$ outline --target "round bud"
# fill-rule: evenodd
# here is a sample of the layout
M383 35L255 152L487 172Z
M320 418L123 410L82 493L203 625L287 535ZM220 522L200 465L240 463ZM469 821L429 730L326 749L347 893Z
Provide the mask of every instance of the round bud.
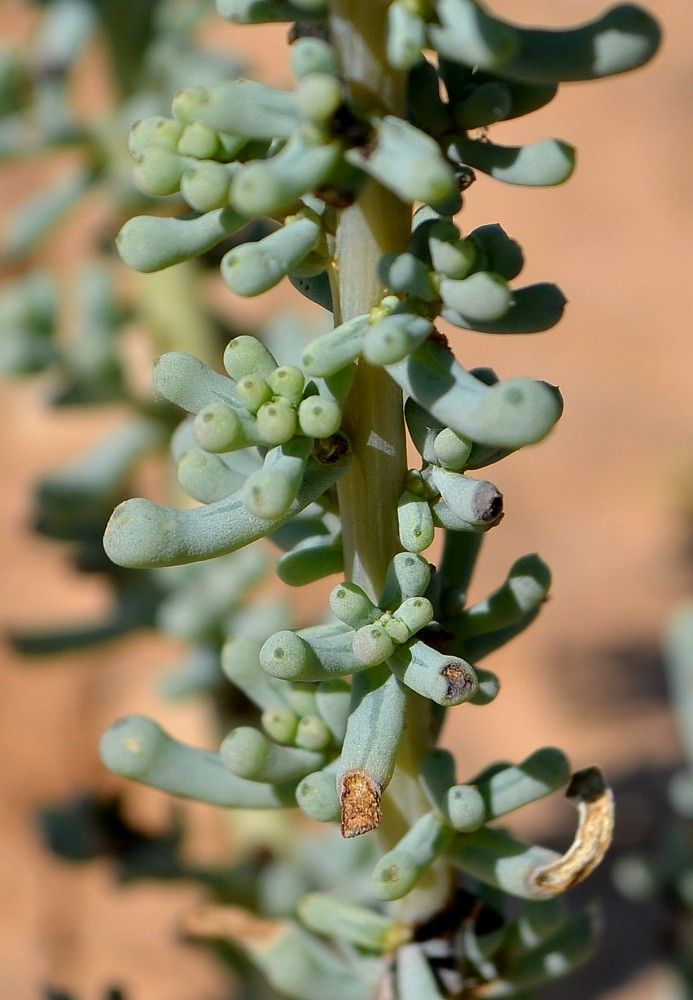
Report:
M299 720L298 716L289 708L275 707L264 711L261 716L261 723L264 729L271 739L278 743L286 745L293 744L295 738Z
M319 125L328 123L343 101L342 89L339 82L334 76L323 73L314 73L302 79L297 91L297 98L299 111L302 116Z
M262 733L252 727L243 726L231 731L223 741L219 749L219 753L224 763L232 772L240 777L249 778L256 774L265 762L270 744Z
M172 110L175 118L180 122L188 123L195 122L201 111L210 101L210 95L208 90L201 86L195 86L180 91L173 97Z
M424 597L417 596L406 599L397 610L394 615L395 619L402 622L409 630L412 635L417 632L432 621L434 616L434 610L430 601Z
M302 717L298 724L295 739L295 745L304 749L316 751L322 750L329 746L331 741L331 733L324 721L317 716L308 714Z
M134 176L136 184L144 193L156 196L164 196L173 194L179 191L182 174L190 163L178 154L154 147L147 147L137 155Z
M353 641L353 650L359 662L365 665L374 666L383 662L391 655L395 648L395 644L381 623L377 622L361 627L355 634Z
M219 149L219 144L217 134L214 129L200 122L195 122L184 126L177 147L179 153L199 159L213 159Z
M290 630L284 630L274 634L265 641L260 651L260 664L270 675L285 680L291 680L300 674L308 667L315 663L316 658L313 651L307 642Z
M395 618L392 618L384 623L385 630L395 643L395 644L400 645L407 641L411 636L411 632L404 622L400 621Z
M259 435L267 445L277 445L285 443L295 436L297 429L297 419L296 412L287 399L278 396L278 398L262 405L257 412L257 427Z
M281 396L285 398L294 405L298 405L301 399L303 393L305 382L304 376L301 370L294 366L281 366L274 371L269 379L269 385L274 394Z
M302 431L307 437L324 438L329 437L337 431L341 423L341 411L339 405L333 400L318 396L310 396L302 401L298 410L298 419Z
M418 553L429 547L434 542L435 532L433 519L428 501L409 492L404 492L399 499L397 509L399 538L403 548L411 552Z
M312 714L316 714L317 709L316 700L316 686L310 683L296 682L291 684L284 693L285 698L293 710L301 717Z
M241 491L241 498L246 509L259 517L269 520L274 520L283 516L288 510L295 498L295 490L294 486L287 477L278 472L261 469L249 476Z
M243 165L234 177L230 192L230 202L236 210L249 217L268 214L275 209L277 199L282 202L275 165L270 162L256 160ZM238 273L234 275L229 271L234 282L232 286L239 294L258 294L242 290L247 286L253 286L253 272L260 272L263 268L262 256L254 247L239 254L232 255L227 262L227 266ZM296 199L292 196L289 201L293 203ZM244 271L250 272L246 278Z
M374 605L361 588L354 583L346 582L336 586L332 591L329 599L331 608L335 615L344 623L357 628L368 622L370 616L374 609Z
M231 340L225 349L223 359L224 366L231 378L238 380L247 375L258 375L266 379L270 377L277 367L276 362L269 350L256 338L248 335L242 335Z
M433 446L435 455L440 465L452 471L460 471L464 468L472 449L472 443L449 428L444 428L435 437Z
M217 208L222 208L227 204L230 181L229 171L221 164L210 161L201 163L186 170L183 174L181 180L181 191L188 204L197 211L204 213Z
M235 386L235 394L239 402L252 413L256 413L261 406L272 398L272 392L270 387L264 379L256 375L247 375L238 380Z
M243 435L242 426L240 419L233 409L224 403L211 403L198 412L193 422L193 434L196 441L201 448L210 452L222 452L234 449Z
M483 797L477 788L471 785L453 785L447 792L446 801L447 813L451 824L455 830L462 832L470 832L482 826L486 817L486 808Z
M305 814L315 820L322 822L331 822L339 819L340 813L340 800L337 792L335 774L330 771L318 771L306 776L299 784L296 790L296 800L298 805Z
M130 152L135 158L142 154L147 147L154 147L172 152L177 151L177 145L183 130L183 125L175 120L157 116L142 119L134 124L130 131L128 142Z

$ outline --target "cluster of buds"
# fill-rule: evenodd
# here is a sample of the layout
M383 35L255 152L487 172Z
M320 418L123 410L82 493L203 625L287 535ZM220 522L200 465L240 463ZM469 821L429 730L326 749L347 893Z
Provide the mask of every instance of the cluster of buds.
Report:
M330 489L348 463L349 444L339 432L341 420L340 398L349 383L307 380L303 371L296 366L279 366L270 351L256 338L244 335L230 341L223 358L228 377L215 372L190 354L175 352L163 355L157 362L154 381L158 393L195 416L178 430L174 443L181 485L206 507L180 511L160 507L145 500L126 501L113 514L104 542L107 552L119 565L153 567L195 561L231 552L261 537L270 535Z

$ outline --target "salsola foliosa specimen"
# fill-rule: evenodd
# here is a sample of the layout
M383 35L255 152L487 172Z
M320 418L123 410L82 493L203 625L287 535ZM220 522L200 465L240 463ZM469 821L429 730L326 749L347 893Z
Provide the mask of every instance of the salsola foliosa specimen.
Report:
M221 376L187 354L164 355L156 369L157 390L187 412L195 457L187 480L202 506L180 511L133 499L116 509L105 535L106 552L119 564L146 568L209 559L271 534L283 550L279 574L294 586L342 570L327 622L226 648L225 668L262 710L262 728L236 727L216 754L184 747L143 717L121 721L103 737L103 758L112 769L176 794L249 807L297 805L316 820L337 823L348 840L375 830L380 850L367 886L339 883L332 894L314 893L298 903L294 917L250 936L234 911L210 911L187 923L190 935L235 938L281 993L300 1000L522 995L583 959L591 947L590 919L566 915L558 896L592 871L610 843L612 797L597 767L572 775L563 752L546 747L518 765L499 763L459 781L452 759L434 746L447 708L493 700L500 680L477 663L532 623L549 591L549 570L536 555L517 560L496 592L470 608L466 595L483 534L502 520L502 495L474 473L547 436L561 415L562 397L549 382L464 369L440 328L440 317L457 330L516 335L550 329L563 315L565 296L549 282L516 287L524 257L517 243L495 221L465 234L455 220L474 170L511 184L542 186L563 183L575 167L574 149L555 138L513 149L475 138L473 130L529 113L552 100L562 82L593 79L639 67L657 51L660 31L650 15L631 5L613 8L591 23L562 31L531 30L499 20L473 0L294 0L218 0L220 15L234 22L296 21L290 33L295 89L287 92L242 79L184 90L173 100L173 117L144 120L132 132L137 181L151 195L181 193L196 215L187 219L134 218L120 231L119 252L133 267L150 271L239 234L221 262L221 276L235 295L256 296L288 277L297 290L333 313L333 329L310 342L288 370L252 337L230 341ZM520 841L489 823L565 785L581 816L575 841L565 855ZM504 923L498 914L503 893L526 901L513 921ZM243 227L256 217L268 220L268 234L243 243ZM423 557L438 530L445 537L439 566ZM421 456L419 468L406 468L405 431ZM254 464L239 486L238 454Z

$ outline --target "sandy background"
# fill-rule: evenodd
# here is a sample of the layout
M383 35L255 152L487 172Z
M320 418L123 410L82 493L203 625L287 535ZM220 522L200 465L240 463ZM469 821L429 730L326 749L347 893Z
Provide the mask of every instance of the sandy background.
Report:
M451 332L465 364L491 364L504 376L530 374L559 384L566 400L565 415L551 439L494 467L491 476L505 494L507 517L486 542L474 591L480 595L498 582L517 555L537 550L554 570L553 596L536 627L489 662L503 677L503 694L491 707L454 712L444 738L469 772L492 757L519 759L540 744L559 744L578 767L599 760L619 792L620 821L614 855L651 837L663 812L665 779L681 755L666 704L658 652L659 634L672 607L693 592L688 531L682 512L693 491L690 318L691 121L690 5L684 0L659 0L655 7L667 33L664 51L648 70L599 84L567 86L553 104L527 119L496 128L494 138L509 143L556 135L577 144L580 160L575 178L563 188L544 191L512 189L481 176L468 195L463 228L498 220L524 247L528 263L522 281L556 280L571 301L562 325L543 335L513 339ZM127 986L129 1000L221 1000L224 991L215 966L202 953L172 943L175 922L196 895L170 886L114 888L107 865L67 868L46 857L33 830L32 813L38 805L93 786L113 787L94 754L98 733L109 720L125 711L151 711L178 735L201 742L209 739L202 708L162 708L153 689L155 678L177 653L173 646L143 635L109 649L38 665L2 652L0 847L0 998L34 1000L48 982L95 1000L109 983ZM4 471L0 548L3 570L2 624L4 628L96 610L104 598L89 578L73 578L60 547L32 536L26 528L31 484L38 474L77 454L119 415L46 414L41 406L42 385L0 386L0 466ZM665 975L658 963L659 919L656 911L619 902L605 871L581 891L584 898L603 897L608 929L599 959L576 978L553 989L552 997L632 1000L663 997ZM599 11L596 0L496 0L493 9L519 20L567 25ZM287 79L280 31L232 28L217 40L232 39L275 83ZM217 856L225 840L219 813L201 806L190 809L199 857ZM522 818L522 832L569 839L570 810L552 802ZM5 208L29 193L38 177L36 164L0 173L0 197ZM74 226L44 254L65 274L75 266L88 238ZM133 792L132 809L153 828L167 820L168 804L158 792ZM18 38L27 23L21 3L0 4L0 29Z

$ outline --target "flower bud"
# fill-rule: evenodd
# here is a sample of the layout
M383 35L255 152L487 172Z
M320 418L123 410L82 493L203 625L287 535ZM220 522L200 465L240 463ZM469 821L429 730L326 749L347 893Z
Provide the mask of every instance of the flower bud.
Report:
M472 443L449 428L445 428L436 435L433 445L435 454L438 464L451 471L459 471L463 470L472 450Z
M179 191L182 174L187 169L195 165L195 160L167 150L152 146L148 146L138 153L133 173L135 181L140 190L149 195L156 196L164 196L174 194Z
M318 438L326 438L331 436L339 429L341 422L341 410L339 406L334 400L316 395L308 397L302 401L298 409L298 420L302 432L309 437Z
M224 351L224 366L230 377L238 381L247 376L255 375L267 380L271 377L277 367L276 361L271 353L265 345L255 337L247 335L240 335L231 340Z
M234 390L236 396L240 404L252 413L256 413L263 404L269 401L272 397L272 390L266 381L258 375L245 375L237 381Z
M353 638L353 646L354 652L359 662L366 666L375 666L381 663L391 655L395 648L395 644L381 623L375 622L358 629Z
M394 613L395 619L405 624L410 634L413 635L432 621L434 616L434 610L430 601L424 597L418 596L406 599Z
M132 127L129 134L128 143L130 153L135 159L150 147L154 147L171 152L178 152L178 143L184 127L179 121L159 116L139 120Z
M181 179L181 193L191 208L199 212L206 212L225 207L228 202L229 192L233 171L228 165L217 163L213 161L204 161L195 166L191 167L184 172Z
M261 714L261 725L270 738L276 743L287 745L293 744L300 718L290 709L279 706L267 709Z
M269 385L273 393L284 397L293 405L298 405L303 395L305 380L302 371L294 366L287 365L276 368L269 379Z
M257 412L257 427L260 438L266 443L271 445L282 444L289 441L296 434L298 425L296 412L289 402L281 397L262 405Z
M374 614L377 616L378 610L362 589L354 583L346 582L337 585L330 594L330 606L334 614L344 623L354 628L359 628L369 622Z
M241 420L237 412L228 405L221 403L212 403L203 409L197 414L193 423L193 431L194 437L199 446L206 451L214 453L230 451L245 445L246 441Z
M327 125L344 100L341 84L333 74L316 72L302 78L297 89L297 102L299 113L305 118L319 126Z
M315 715L305 715L299 721L295 737L295 745L306 750L315 751L325 750L331 744L331 733L324 721Z
M194 122L184 126L176 148L180 154L202 160L214 159L219 151L219 141L216 131L208 126L199 122Z
M433 520L428 501L409 492L404 492L399 499L397 507L398 526L400 542L404 548L411 552L419 553L429 547L433 542L435 534Z

